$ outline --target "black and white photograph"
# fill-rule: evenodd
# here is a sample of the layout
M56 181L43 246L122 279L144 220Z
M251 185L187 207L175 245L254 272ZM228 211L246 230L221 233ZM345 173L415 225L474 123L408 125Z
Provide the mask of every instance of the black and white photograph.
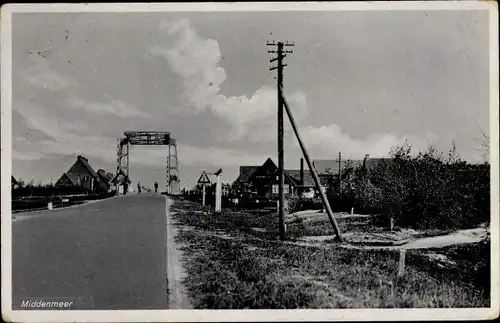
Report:
M486 1L396 2L169 3L159 4L8 4L1 7L2 317L7 322L257 321L326 320L486 319L499 317L499 198L498 3Z

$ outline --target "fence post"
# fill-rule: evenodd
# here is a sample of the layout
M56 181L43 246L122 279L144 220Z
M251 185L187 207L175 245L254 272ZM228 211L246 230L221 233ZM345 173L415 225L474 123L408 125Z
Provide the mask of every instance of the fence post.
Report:
M392 232L394 229L394 219L392 216L390 219L390 231Z
M216 181L215 204L215 213L220 213L221 211L222 188L222 169L219 170L219 171L214 174L218 177L216 177Z
M205 206L205 199L206 193L205 184L202 184L202 206Z
M404 275L405 267L405 263L406 249L400 249L399 258L399 262L398 277L402 277Z

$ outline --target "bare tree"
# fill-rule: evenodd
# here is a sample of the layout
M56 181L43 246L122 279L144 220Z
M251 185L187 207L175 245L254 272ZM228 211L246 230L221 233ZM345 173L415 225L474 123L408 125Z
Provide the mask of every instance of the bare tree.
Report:
M480 133L481 133L480 137L477 141L479 145L478 152L480 152L485 160L488 161L489 157L490 145L490 138L489 134L485 133L480 127Z

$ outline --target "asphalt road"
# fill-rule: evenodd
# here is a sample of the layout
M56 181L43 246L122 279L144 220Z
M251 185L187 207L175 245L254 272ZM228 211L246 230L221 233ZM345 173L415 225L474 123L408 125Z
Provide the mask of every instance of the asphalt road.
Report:
M166 208L164 196L150 194L138 196L124 196L77 207L50 211L38 212L33 217L25 218L20 215L12 224L12 273L13 309L21 309L20 305L23 300L74 300L73 309L168 309L166 243Z

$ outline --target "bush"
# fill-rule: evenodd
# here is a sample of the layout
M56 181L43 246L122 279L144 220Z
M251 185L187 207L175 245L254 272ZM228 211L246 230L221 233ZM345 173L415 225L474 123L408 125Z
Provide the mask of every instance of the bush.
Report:
M410 145L405 145L392 150L391 158L378 163L373 169L367 170L362 167L344 170L341 196L338 191L330 189L327 193L333 210L348 212L352 206L360 213L382 213L395 219L397 225L401 227L448 229L470 228L489 221L490 217L490 169L489 164L469 164L461 160L453 146L448 155L444 156L431 148L412 157ZM338 187L338 182L332 181L329 187Z
M445 158L434 150L430 149L414 157L410 155L411 148L400 147L393 154L393 159L378 166L373 174L374 184L381 190L376 206L390 216L395 218L396 224L403 227L452 229L469 228L489 221L490 214L489 199L489 165L470 165L456 157L452 148L449 157Z
M290 195L286 195L285 198L285 214L290 214L298 211L299 209L300 204L299 203L299 198L295 196Z

